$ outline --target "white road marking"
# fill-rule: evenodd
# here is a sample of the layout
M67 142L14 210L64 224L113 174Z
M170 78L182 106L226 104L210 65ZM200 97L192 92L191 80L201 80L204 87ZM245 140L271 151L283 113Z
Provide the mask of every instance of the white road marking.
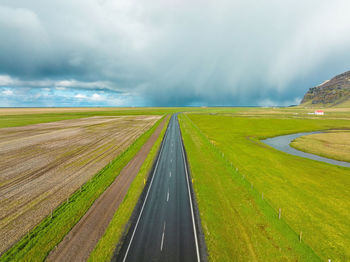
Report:
M166 133L164 138L164 142L162 144L158 159L157 160L156 166L154 171L153 174L150 185L149 187L144 201L136 224L132 235L127 249L124 257L123 262L125 262L130 248L132 242L136 231L142 214L143 210L149 194L151 186L152 186L153 180L155 176L156 172L159 162L160 157L165 143L168 133L168 129L167 127ZM165 223L164 226L165 228Z
M164 233L163 231L162 237L160 249L162 251L164 239Z
M172 162L172 159L169 161Z
M183 144L182 139L181 139L183 159L185 167L186 176L188 191L190 203L191 212L192 216L192 220L194 232L194 235L196 247L197 257L197 261L200 262L199 249L197 237L196 228L194 219L194 215L191 196L189 185L189 181L187 169L187 165L185 159L184 148Z
M170 170L169 177L171 177L171 172Z
M168 189L167 198L167 203L169 199L169 191Z
M161 243L160 250L162 251L164 241L165 231L165 226L166 222L164 222L163 230Z

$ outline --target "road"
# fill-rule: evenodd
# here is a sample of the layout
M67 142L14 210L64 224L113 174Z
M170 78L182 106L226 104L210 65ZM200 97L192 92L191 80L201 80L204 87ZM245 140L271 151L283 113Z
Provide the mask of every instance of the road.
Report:
M198 243L191 196L189 187L191 182L188 173L177 115L173 115L169 123L168 129L163 142L150 183L139 213L128 232L126 239L115 261L200 261Z

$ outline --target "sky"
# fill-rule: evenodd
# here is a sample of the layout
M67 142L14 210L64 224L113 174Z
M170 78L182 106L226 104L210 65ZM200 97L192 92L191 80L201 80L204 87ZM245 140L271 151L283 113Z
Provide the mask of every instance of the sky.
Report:
M350 70L350 0L307 0L253 0L99 0L0 0L0 107L71 106L269 106L298 104L307 90L340 73Z

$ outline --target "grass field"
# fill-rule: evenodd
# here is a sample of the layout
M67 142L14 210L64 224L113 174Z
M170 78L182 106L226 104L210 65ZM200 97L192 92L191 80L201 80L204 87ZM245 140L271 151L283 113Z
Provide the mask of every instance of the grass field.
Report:
M144 187L144 183L147 179L160 146L168 124L170 117L169 117L160 135L151 150L141 168L138 174L131 185L127 194L122 203L119 207L108 227L103 237L99 241L92 253L91 253L89 261L110 261L113 255L113 253L121 237L130 218L134 208L141 194Z
M291 146L299 150L310 153L333 159L337 160L350 162L350 131L342 130L335 131L330 131L325 133L309 135L300 137L291 142Z
M241 116L227 114L188 114L188 118L181 116L181 126L194 180L194 184L211 261L230 261L233 255L239 261L244 261L248 258L259 261L294 260L306 261L318 260L346 261L350 259L350 199L350 169L340 167L285 154L262 144L259 139L292 133L350 127L350 121L336 115L322 119L295 117L295 111L268 115L268 108L263 114L253 115L252 110L240 113ZM235 172L236 167L245 182L254 189L254 194L243 187ZM226 171L214 151L226 162L233 165L233 172ZM276 217L280 208L284 225L279 226ZM299 232L302 232L302 242L305 246L297 246ZM258 200L264 194L264 202L260 204ZM205 146L204 139L209 141L210 146ZM274 210L270 212L264 203L271 207ZM195 132L196 126L201 131Z
M92 204L104 191L113 181L122 169L133 157L147 140L159 124L160 119L156 124L143 134L121 154L109 164L105 167L79 189L66 201L53 211L52 215L48 215L43 221L34 228L25 236L8 250L0 257L0 261L43 261L48 254L63 238L85 213Z

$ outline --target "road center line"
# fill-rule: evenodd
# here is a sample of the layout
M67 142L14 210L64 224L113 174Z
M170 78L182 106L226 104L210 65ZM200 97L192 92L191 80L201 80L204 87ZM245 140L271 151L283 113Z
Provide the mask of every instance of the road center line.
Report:
M167 198L167 203L169 199L169 191L168 189Z
M164 240L165 232L165 228L166 222L164 222L163 230L161 243L160 250L162 251Z
M162 237L160 249L162 251L164 239L164 231L162 234Z
M170 170L169 177L171 177L171 172Z

